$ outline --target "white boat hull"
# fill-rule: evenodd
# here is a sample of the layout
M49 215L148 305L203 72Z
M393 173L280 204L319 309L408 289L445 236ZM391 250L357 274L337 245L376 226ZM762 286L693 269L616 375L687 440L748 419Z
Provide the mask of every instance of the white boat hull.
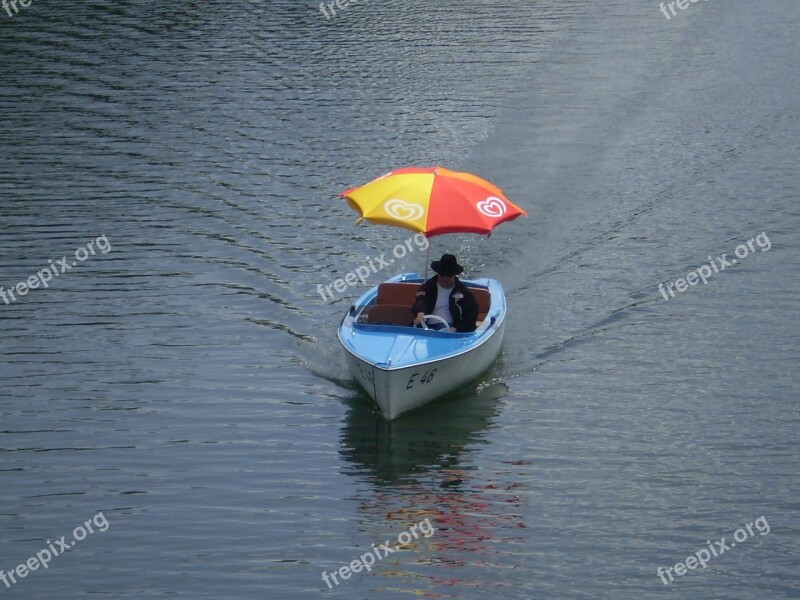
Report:
M504 321L497 325L497 330L480 345L455 356L400 368L387 368L373 365L349 352L346 353L348 365L353 375L366 392L372 397L387 419L392 420L404 413L426 404L467 383L486 371L496 359L502 346L505 325Z
M440 397L474 379L489 368L500 352L504 335L506 308L505 297L499 282L493 279L462 280L474 291L480 307L480 321L476 330L468 333L453 333L438 331L425 331L408 326L412 317L410 308L419 285L424 281L421 275L410 273L398 275L364 293L350 308L343 318L339 328L339 339L346 352L346 359L350 370L357 381L375 401L386 418L390 420ZM381 288L383 301L378 301Z

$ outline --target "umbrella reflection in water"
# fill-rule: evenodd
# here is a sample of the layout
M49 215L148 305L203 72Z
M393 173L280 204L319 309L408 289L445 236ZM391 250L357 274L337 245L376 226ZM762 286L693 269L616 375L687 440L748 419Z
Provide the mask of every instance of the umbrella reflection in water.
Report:
M514 462L501 472L474 472L470 455L480 451L498 413L499 400L508 392L504 383L494 383L477 392L474 385L456 391L423 412L411 413L394 422L387 422L364 397L353 398L341 439L340 455L349 465L343 472L370 484L361 487L357 499L368 523L390 522L381 531L398 533L427 518L436 530L432 537L414 539L404 549L415 553L413 559L388 557L379 574L405 579L429 578L439 584L477 585L471 574L462 570L454 571L451 578L441 577L441 565L457 568L481 563L507 560L500 555L510 552L507 544L523 540L516 533L524 524L522 500L516 492L520 485L514 476Z

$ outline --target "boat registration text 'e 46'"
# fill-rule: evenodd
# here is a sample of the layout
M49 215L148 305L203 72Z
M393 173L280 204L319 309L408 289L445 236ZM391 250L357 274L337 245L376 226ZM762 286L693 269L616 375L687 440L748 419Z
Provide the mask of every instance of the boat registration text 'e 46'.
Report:
M429 371L425 371L420 377L419 371L411 375L407 384L406 389L410 389L417 385L429 383L434 377L435 373L438 370L435 368Z

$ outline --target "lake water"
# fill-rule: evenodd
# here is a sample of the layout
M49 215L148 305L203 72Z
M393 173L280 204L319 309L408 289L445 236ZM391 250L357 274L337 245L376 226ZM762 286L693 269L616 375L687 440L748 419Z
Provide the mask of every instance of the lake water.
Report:
M48 284L0 306L0 569L13 575L0 593L14 598L615 598L800 598L800 368L800 176L800 4L792 0L697 2L665 18L657 3L628 0L395 1L354 3L328 20L316 4L301 2L34 2L0 18L0 286L9 291L52 263L58 274ZM510 319L501 358L480 380L388 426L347 372L335 327L361 285L325 303L316 289L410 238L407 231L355 223L357 215L335 196L394 167L438 164L479 173L530 213L491 235L434 237L431 253L455 252L470 276L499 278L506 290ZM340 568L402 535L403 547L344 579ZM415 251L371 279L423 268L424 252ZM727 550L680 575L682 563L724 539ZM731 264L693 285L675 281L724 261Z

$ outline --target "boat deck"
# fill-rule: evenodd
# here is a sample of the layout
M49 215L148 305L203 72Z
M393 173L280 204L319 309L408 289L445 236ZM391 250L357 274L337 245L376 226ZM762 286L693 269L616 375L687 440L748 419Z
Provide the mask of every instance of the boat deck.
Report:
M479 320L476 332L464 333L420 329L412 326L413 316L411 310L417 289L424 279L418 274L403 274L395 277L369 290L352 306L343 319L339 331L340 341L349 352L372 365L391 369L426 362L460 354L481 345L496 324L503 320L505 315L505 299L498 281L487 279L462 281L474 293L479 304Z

